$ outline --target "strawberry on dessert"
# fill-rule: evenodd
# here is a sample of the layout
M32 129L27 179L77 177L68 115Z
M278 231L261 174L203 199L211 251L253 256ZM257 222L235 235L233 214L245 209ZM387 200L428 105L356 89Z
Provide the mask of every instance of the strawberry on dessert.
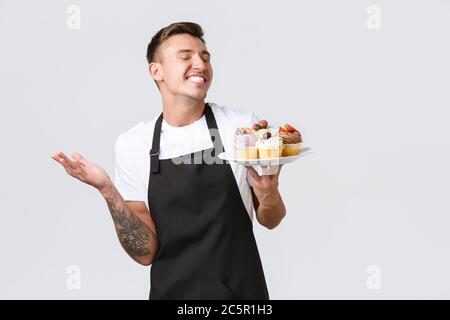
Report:
M255 131L257 131L261 129L267 129L268 127L268 122L265 120L261 120L257 123L253 124L252 129Z

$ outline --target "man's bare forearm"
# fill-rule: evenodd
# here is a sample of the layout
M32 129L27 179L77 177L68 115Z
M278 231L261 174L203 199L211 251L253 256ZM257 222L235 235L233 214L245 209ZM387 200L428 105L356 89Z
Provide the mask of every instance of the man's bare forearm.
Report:
M156 239L155 235L148 226L135 216L123 198L112 183L100 191L106 201L113 220L120 243L126 252L137 262L144 265L148 265L152 262L155 252L153 252L155 247Z
M281 196L278 190L276 190L261 201L257 201L256 216L260 224L268 228L268 229L272 229L279 225L279 224L286 214L286 210Z

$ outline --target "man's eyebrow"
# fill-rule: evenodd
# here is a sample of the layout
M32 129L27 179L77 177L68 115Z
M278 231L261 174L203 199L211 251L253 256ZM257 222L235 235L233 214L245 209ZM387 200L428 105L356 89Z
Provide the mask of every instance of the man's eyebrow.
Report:
M177 55L181 53L190 53L194 52L193 50L189 49L181 49L177 51ZM208 54L206 55L210 56L210 53L206 50L204 50L200 53L204 54Z

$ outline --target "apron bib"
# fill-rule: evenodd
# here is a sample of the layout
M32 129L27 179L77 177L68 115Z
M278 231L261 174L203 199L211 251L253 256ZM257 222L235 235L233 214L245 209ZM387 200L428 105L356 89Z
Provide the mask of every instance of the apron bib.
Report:
M155 124L152 146L150 153L150 175L148 193L148 202L151 215L155 224L159 248L151 267L151 282L150 299L269 299L263 270L252 227L252 223L244 204L230 165L217 157L224 149L213 113L210 106L206 103L204 113L213 144L212 148L186 155L182 159L190 159L190 164L181 163L180 158L159 160L159 149L162 118L162 113ZM213 163L205 160L213 158Z

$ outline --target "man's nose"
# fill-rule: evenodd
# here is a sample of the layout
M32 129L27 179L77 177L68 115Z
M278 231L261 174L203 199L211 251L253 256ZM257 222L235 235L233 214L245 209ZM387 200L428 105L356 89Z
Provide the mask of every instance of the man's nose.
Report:
M196 69L201 70L205 70L207 69L207 65L205 61L199 56L195 56L193 60L193 68Z

